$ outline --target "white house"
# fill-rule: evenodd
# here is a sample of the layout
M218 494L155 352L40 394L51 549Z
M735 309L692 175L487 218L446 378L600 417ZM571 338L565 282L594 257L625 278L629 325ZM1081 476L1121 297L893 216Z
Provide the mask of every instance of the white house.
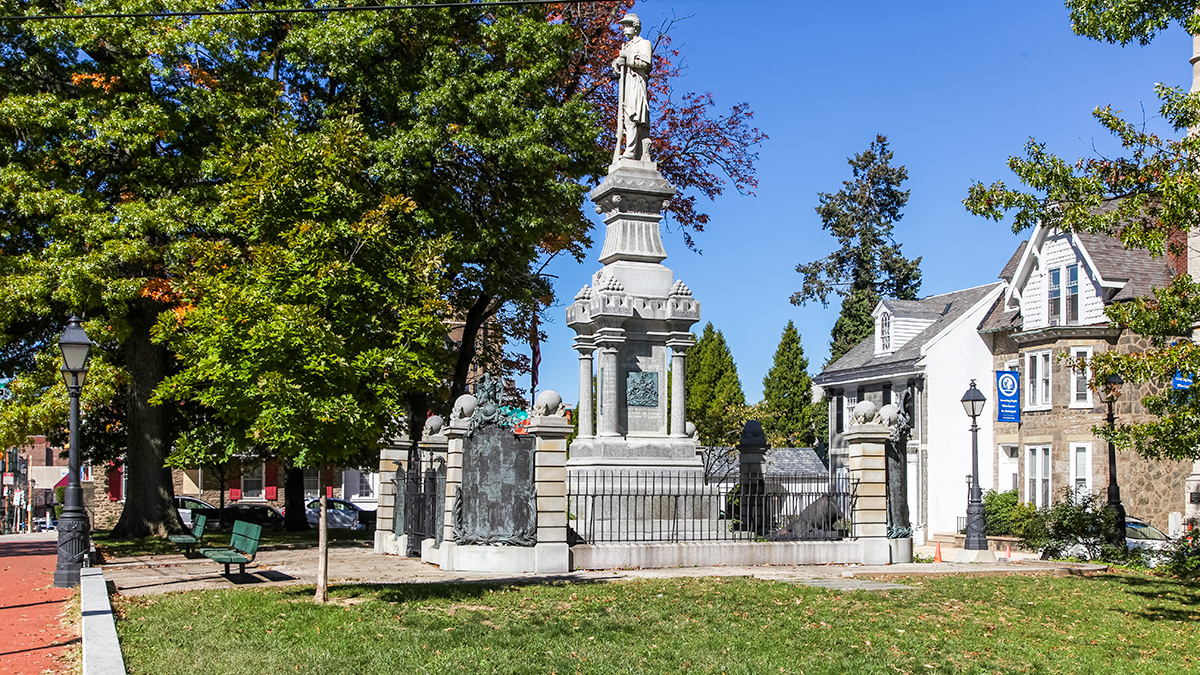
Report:
M873 334L825 369L815 380L830 401L830 462L834 472L845 470L848 448L842 435L851 410L860 400L869 399L879 405L903 402L905 393L910 393L908 411L913 427L908 446L908 500L915 542L921 545L930 534L956 531L958 517L965 515L967 495L965 478L971 471L971 445L970 422L960 402L972 379L987 394L992 373L991 335L979 333L978 327L1006 286L999 282L911 301L882 299L874 310L875 328ZM994 414L979 418L980 478L985 487L993 483L992 455L989 451Z

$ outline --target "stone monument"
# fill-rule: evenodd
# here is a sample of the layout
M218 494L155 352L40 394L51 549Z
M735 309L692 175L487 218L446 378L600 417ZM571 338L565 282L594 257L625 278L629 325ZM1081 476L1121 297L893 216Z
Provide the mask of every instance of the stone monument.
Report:
M579 433L571 447L568 469L702 471L702 465L685 425L685 353L694 340L689 328L700 319L700 305L683 282L675 280L672 271L661 263L666 257L659 227L663 211L676 192L651 158L646 86L652 58L650 42L638 36L641 21L630 13L621 22L629 39L612 65L620 77L620 100L616 152L606 177L590 195L607 226L599 261L603 266L578 293L567 311L567 324L577 332L575 345L580 361Z

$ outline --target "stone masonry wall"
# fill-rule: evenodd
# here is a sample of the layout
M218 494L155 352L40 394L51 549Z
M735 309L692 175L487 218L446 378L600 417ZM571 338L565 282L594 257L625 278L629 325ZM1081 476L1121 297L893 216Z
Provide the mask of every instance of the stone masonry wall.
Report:
M1058 359L1073 347L1090 346L1095 354L1115 349L1124 352L1145 348L1146 340L1125 330L1117 337L1065 337L1048 330L1045 339L1018 345L1008 334L996 334L994 353L994 370L1003 370L1007 361L1017 359L1021 378L1021 423L995 423L993 460L1000 462L1000 444L1017 444L1020 493L1022 500L1028 500L1025 455L1026 445L1051 445L1051 489L1054 499L1061 498L1062 490L1072 482L1069 448L1071 443L1091 443L1091 484L1094 492L1103 495L1109 479L1106 442L1092 434L1093 427L1106 424L1106 405L1093 395L1092 408L1069 408L1072 374L1070 365ZM1184 510L1183 481L1192 468L1188 462L1147 460L1134 452L1117 450L1117 479L1127 514L1144 519L1166 531L1169 512ZM1023 356L1028 351L1039 351L1052 348L1051 410L1031 411L1025 409L1026 366ZM1126 385L1113 409L1118 422L1146 420L1147 415L1139 402L1151 390L1148 385ZM995 402L997 396L994 377L990 386L989 400Z

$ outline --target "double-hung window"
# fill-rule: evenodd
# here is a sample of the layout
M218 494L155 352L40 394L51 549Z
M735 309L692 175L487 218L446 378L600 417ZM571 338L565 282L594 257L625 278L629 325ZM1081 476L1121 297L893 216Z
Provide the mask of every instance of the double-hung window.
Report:
M1079 291L1080 285L1079 281L1080 267L1078 264L1073 264L1066 267L1066 282L1065 305L1066 324L1071 325L1077 325L1080 320L1080 295Z
M880 352L891 352L891 320L890 313L885 311L880 315Z
M1070 448L1070 457L1072 484L1072 491L1076 497L1090 494L1092 485L1091 476L1091 443L1071 443Z
M261 463L254 463L244 467L242 473L241 479L242 499L264 499L264 465Z
M1048 325L1053 326L1062 325L1062 268L1053 268L1048 271L1048 293L1047 297L1048 311Z
M1026 409L1048 409L1051 405L1051 350L1026 353Z
M1089 368L1072 368L1071 375L1071 395L1069 407L1074 408L1084 408L1089 409L1093 407L1091 393L1089 386ZM1071 356L1076 360L1082 359L1090 360L1092 353L1092 347L1076 347L1071 349Z
M1051 446L1046 445L1042 446L1026 446L1026 477L1027 489L1024 501L1038 507L1048 506L1050 502L1050 484Z

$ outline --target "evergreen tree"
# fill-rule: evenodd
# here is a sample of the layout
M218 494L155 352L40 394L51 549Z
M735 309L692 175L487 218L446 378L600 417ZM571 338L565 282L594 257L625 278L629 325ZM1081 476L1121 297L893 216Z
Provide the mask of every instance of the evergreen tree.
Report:
M807 371L808 361L803 352L800 336L793 323L789 321L783 332L774 357L774 362L763 381L763 406L767 414L762 419L764 430L773 446L789 447L810 446L814 441L814 407L812 403L812 379Z
M696 343L688 349L686 381L687 387L686 403L688 420L694 423L702 444L708 446L731 446L737 443L741 427L741 412L745 407L745 398L732 355L721 332L713 329L712 324L708 322Z
M832 293L843 297L842 309L832 334L830 364L872 332L872 321L870 315L880 297L916 300L921 280L919 265L921 258L905 259L893 237L894 226L901 218L910 193L899 188L907 178L907 168L890 164L893 157L886 136L879 135L865 151L849 159L853 178L843 182L843 188L834 194L820 193L817 209L823 227L839 240L840 247L828 256L795 268L804 278L801 290L792 295L791 303L801 305L817 299L826 306Z

